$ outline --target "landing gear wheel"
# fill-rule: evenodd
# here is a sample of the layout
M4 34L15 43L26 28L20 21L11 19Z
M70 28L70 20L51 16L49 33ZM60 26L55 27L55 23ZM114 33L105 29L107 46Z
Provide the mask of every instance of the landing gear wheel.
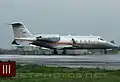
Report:
M53 54L56 54L57 56L58 53L56 49L54 49Z
M66 54L66 50L63 50L62 54Z
M104 50L104 54L107 54L107 50Z

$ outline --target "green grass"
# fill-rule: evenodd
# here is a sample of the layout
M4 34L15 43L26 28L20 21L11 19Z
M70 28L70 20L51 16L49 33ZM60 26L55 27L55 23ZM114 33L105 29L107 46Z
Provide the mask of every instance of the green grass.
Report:
M17 66L16 64L17 73L15 77L2 77L0 78L0 82L120 82L120 70L110 70L95 68L97 69L93 68L76 68L60 67L50 67L35 65L25 65L23 66L19 64Z

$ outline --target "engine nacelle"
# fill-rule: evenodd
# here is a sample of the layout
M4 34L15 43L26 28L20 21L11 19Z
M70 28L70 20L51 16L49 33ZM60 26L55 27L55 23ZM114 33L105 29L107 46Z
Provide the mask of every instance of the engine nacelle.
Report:
M38 41L49 42L57 42L61 39L60 38L59 36L38 36L40 37L36 37L37 42Z

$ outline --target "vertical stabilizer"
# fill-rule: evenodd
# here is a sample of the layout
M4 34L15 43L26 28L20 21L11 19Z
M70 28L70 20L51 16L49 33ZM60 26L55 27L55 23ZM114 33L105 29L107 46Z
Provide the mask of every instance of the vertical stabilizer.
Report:
M11 24L13 28L14 38L20 38L31 37L32 35L26 27L21 23L14 23L12 24Z

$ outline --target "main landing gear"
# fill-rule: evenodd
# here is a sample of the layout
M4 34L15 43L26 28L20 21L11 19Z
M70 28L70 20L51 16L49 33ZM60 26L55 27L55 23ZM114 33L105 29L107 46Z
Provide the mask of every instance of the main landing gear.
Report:
M107 50L105 48L104 50L104 54L107 54Z
M54 49L53 52L53 54L57 55L58 53L57 49ZM64 51L63 49L62 54L66 54L67 53L65 49Z
M58 53L58 52L55 48L53 51L53 54L57 55Z

